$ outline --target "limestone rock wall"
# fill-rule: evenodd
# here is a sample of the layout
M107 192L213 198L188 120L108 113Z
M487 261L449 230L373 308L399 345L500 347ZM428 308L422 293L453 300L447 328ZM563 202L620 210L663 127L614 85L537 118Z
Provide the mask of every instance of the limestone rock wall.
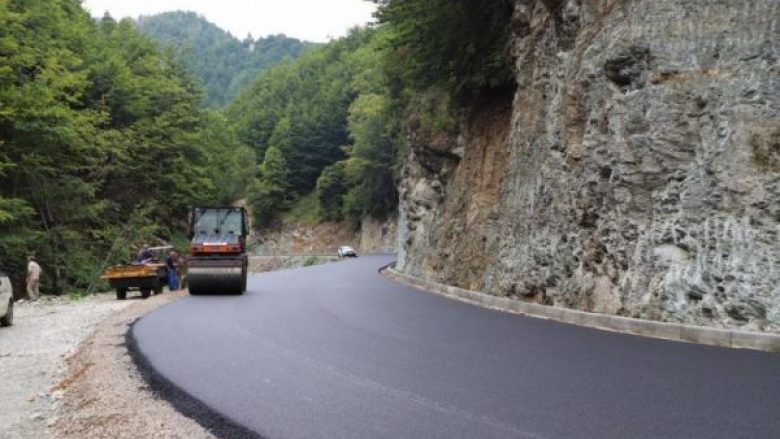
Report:
M462 114L457 135L435 145L421 145L410 135L411 151L402 182L399 228L399 268L408 274L499 295L558 306L645 318L780 332L780 68L778 58L780 3L775 0L517 0L513 24L517 87L514 94L487 97Z

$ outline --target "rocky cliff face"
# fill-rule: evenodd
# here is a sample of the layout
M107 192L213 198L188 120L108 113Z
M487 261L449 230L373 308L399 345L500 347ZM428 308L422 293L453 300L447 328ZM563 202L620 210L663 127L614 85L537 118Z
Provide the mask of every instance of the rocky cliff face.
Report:
M399 269L416 276L500 295L558 306L645 318L780 332L780 70L778 54L780 4L774 0L517 0L513 24L517 87L514 94L487 97L462 114L457 135L435 145L418 145L412 137L411 153L404 173L399 230Z

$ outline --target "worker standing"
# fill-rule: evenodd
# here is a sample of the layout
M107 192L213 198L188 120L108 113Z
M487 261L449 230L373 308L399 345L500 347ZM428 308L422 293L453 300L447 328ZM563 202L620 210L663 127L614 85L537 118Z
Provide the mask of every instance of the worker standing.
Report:
M40 295L39 286L40 282L41 268L35 257L35 256L28 256L27 274L26 283L28 298L31 300L38 300Z
M179 289L178 280L178 254L175 250L170 250L166 259L166 264L168 276L168 286L170 291L175 291Z

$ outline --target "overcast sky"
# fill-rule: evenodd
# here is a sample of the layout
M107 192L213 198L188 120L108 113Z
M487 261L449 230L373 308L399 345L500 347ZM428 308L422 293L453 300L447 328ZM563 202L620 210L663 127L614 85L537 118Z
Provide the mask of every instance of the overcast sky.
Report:
M107 11L116 19L127 17L136 18L140 15L149 15L167 11L182 10L195 11L239 38L244 38L250 31L255 38L273 34L283 33L288 36L310 41L321 42L327 41L329 37L339 37L345 35L349 28L372 21L373 3L363 0L84 0L83 5L94 16L101 16Z

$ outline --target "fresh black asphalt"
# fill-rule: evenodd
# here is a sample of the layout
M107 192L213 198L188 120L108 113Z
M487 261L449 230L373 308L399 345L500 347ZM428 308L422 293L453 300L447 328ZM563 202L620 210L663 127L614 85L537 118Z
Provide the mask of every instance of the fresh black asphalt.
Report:
M197 406L213 409L209 428L220 434L212 423L223 415L239 427L268 438L444 438L780 438L780 355L695 345L612 333L482 309L403 286L381 276L376 270L392 258L371 256L338 263L252 276L246 295L189 297L161 308L136 323L131 335L136 350L165 384L188 393Z

